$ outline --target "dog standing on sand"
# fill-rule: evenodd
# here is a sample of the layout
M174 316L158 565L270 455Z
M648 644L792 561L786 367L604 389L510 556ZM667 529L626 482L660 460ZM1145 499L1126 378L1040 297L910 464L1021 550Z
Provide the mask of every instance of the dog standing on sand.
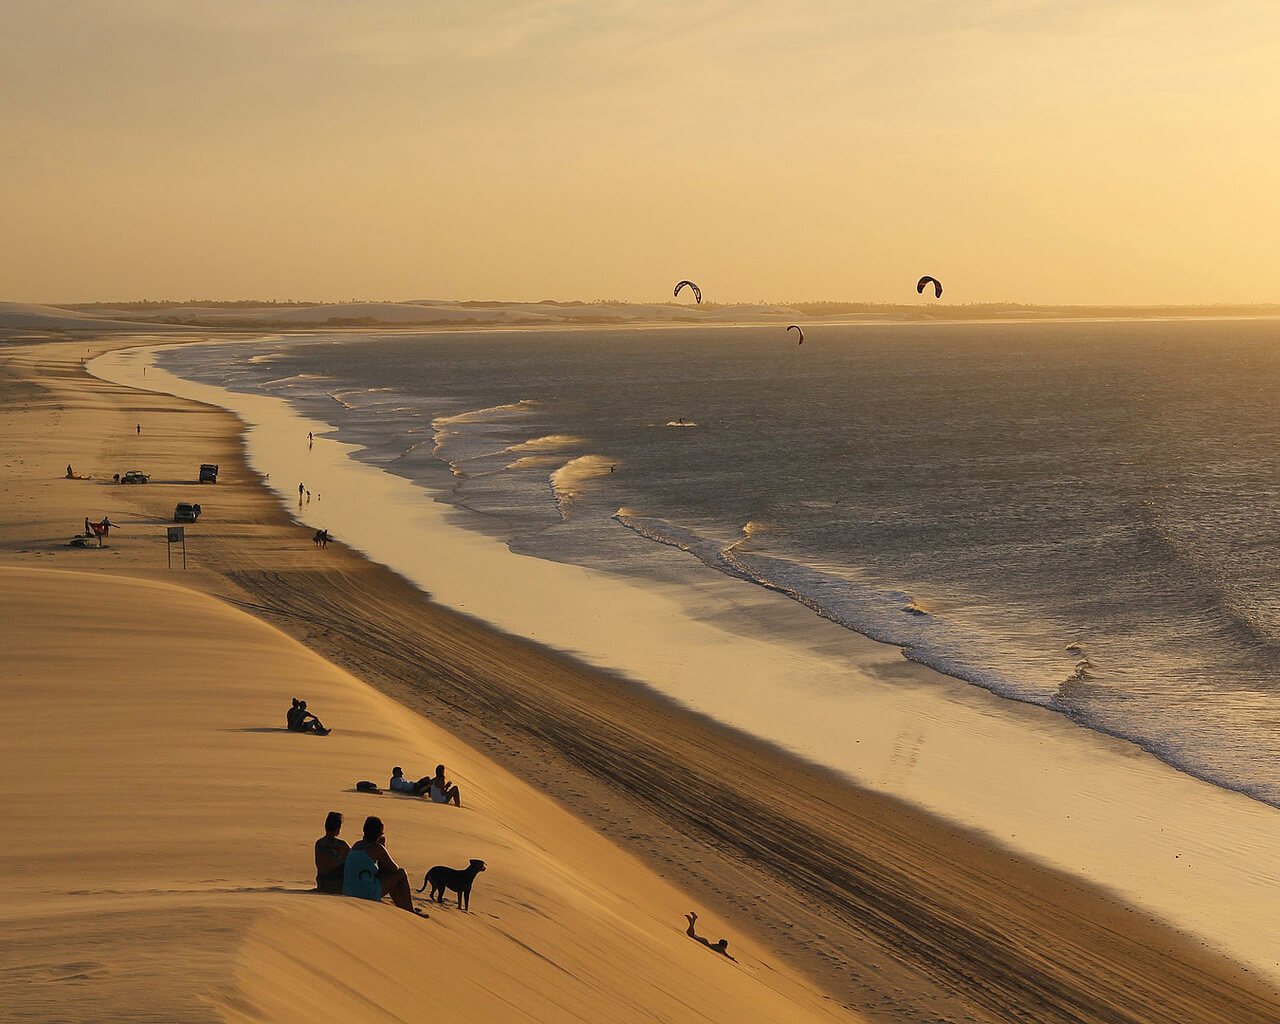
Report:
M456 891L459 908L469 911L469 896L476 874L486 870L485 861L477 859L471 859L467 868L459 869L438 865L430 869L424 877L424 885L418 890L419 894L430 886L428 898L442 904L446 889Z

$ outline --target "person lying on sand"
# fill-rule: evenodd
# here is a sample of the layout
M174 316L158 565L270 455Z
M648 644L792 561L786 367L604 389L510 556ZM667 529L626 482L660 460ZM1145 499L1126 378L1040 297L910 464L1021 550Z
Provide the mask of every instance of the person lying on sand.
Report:
M329 812L325 820L325 835L315 842L316 886L318 891L326 893L341 894L343 890L345 861L350 851L349 845L338 837L343 823L343 815L338 812Z
M403 770L400 766L395 766L393 770L388 788L394 791L410 794L414 796L421 796L428 791L433 781L432 777L424 777L414 782L404 777Z
M685 915L689 923L686 934L710 949L723 955L728 959L736 963L736 959L727 952L727 939L721 939L713 944L707 939L695 933L695 925L697 918L696 912L690 912Z
M441 764L436 767L436 774L430 781L430 797L433 802L446 804L451 802L460 807L460 792L458 787L445 777L445 766Z
M293 698L291 708L287 713L287 727L289 731L304 732L312 732L318 735L328 735L331 730L325 728L316 716L307 711L306 701Z
M353 846L345 861L342 892L346 896L378 901L389 894L396 907L412 912L422 913L413 906L411 887L405 870L397 865L386 849L384 827L380 818L371 815L364 822L362 839Z

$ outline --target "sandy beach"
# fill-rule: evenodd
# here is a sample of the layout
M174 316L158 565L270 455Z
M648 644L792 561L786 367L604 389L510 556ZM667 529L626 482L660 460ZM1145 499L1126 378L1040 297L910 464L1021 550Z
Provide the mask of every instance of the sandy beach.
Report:
M1102 891L883 795L861 789L599 670L426 601L407 581L339 544L319 551L246 463L239 423L223 410L104 383L83 372L85 358L126 339L11 341L0 351L6 504L0 518L5 718L14 737L1 754L20 833L13 850L48 847L38 872L8 853L17 897L6 902L0 1000L21 1019L300 1019L373 1005L394 1019L556 1020L560 1019L1061 1021L1280 1020L1280 999L1265 979ZM487 859L470 916L434 906L428 921L357 901L309 896L310 848L327 810L344 811L350 840L368 812L386 818L392 851L418 880L430 864ZM464 789L462 811L351 791L357 778L384 782L392 763L429 768L442 759ZM163 529L177 500L204 501L211 514L190 530L188 571L167 570ZM281 727L289 696L303 696L336 732L326 739L289 735ZM735 966L685 937L682 913L697 907L710 934L730 936ZM84 518L108 514L119 526L102 550L66 547ZM136 466L154 474L147 487L113 487L110 475ZM190 484L203 461L222 465L216 490ZM67 461L92 480L61 480ZM448 964L440 982L422 964Z

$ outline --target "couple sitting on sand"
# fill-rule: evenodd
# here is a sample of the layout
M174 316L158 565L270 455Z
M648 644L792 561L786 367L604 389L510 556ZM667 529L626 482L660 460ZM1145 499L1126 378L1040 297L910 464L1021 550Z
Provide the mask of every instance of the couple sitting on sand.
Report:
M287 727L289 731L302 732L312 732L318 735L327 735L331 731L324 727L318 718L307 710L306 701L293 698L291 707L287 713Z
M417 796L428 795L433 802L445 804L452 802L456 806L460 806L460 789L446 778L444 764L436 765L435 776L425 777L414 782L404 777L403 770L400 766L394 767L389 784L391 790Z
M316 883L318 891L381 902L383 896L390 896L395 907L421 914L413 905L411 887L405 870L398 866L387 851L385 829L380 818L373 816L366 818L363 828L363 838L352 847L338 837L343 823L343 815L338 812L330 812L325 819L325 835L315 842Z

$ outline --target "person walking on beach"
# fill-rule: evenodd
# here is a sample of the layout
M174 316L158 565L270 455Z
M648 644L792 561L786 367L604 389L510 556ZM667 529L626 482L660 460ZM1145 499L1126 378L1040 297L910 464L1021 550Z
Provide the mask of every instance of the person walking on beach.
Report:
M736 963L736 959L727 952L727 939L722 938L714 944L704 937L698 935L695 930L695 925L697 918L696 912L689 912L686 916L688 923L686 934L710 949L721 954L730 960Z
M413 905L411 887L405 870L395 863L387 849L384 825L379 817L369 816L364 822L362 839L353 846L344 863L343 895L377 901L389 895L397 908L421 914Z
M341 894L343 890L345 861L351 849L346 842L338 838L343 822L343 815L338 812L329 812L325 820L325 835L315 842L316 886L318 891L335 894Z
M141 427L139 422L136 426L136 432L140 437Z
M309 432L308 436L309 440L309 449L313 448L314 442L314 436L313 432Z
M303 503L304 485L301 481L298 486L299 500L300 505Z

